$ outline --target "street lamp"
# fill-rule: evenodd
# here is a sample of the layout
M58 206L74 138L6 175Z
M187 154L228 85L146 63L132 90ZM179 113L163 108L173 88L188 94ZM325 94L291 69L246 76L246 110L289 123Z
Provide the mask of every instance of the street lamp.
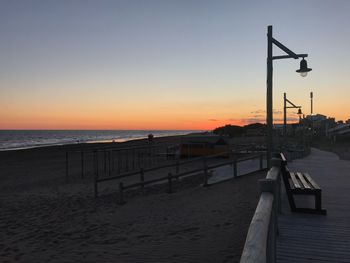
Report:
M268 26L267 41L267 94L266 103L267 111L266 109L267 114L266 118L267 128L267 167L270 168L270 160L272 156L273 144L273 95L272 91L273 69L273 60L280 59L294 58L295 59L302 58L300 65L300 69L296 71L302 75L302 76L306 76L307 72L311 71L311 69L307 67L307 61L303 58L308 57L308 54L296 54L289 49L277 40L273 38L272 33L272 25ZM273 56L273 43L288 55Z
M298 109L297 115L298 114L299 116L299 121L300 121L302 113L301 108L301 106L297 106L289 100L287 99L286 94L285 92L284 95L284 121L283 132L285 140L286 143L287 133L287 109L290 108L294 108ZM288 103L289 105L289 106L287 105Z

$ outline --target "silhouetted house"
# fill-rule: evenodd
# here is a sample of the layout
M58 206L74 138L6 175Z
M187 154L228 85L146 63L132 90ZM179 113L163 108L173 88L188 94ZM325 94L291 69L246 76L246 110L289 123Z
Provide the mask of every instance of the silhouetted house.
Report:
M222 153L224 157L229 155L229 144L225 137L214 135L197 135L195 136L188 136L183 139L180 145L180 157L194 157L210 155Z

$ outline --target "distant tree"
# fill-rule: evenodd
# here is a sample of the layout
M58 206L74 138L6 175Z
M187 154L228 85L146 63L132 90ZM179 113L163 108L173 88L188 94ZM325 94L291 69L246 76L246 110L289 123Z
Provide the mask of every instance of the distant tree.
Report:
M262 135L266 133L266 124L256 123L252 123L254 124L249 124L242 127L243 126L231 125L227 125L213 129L213 133L219 135L223 135L231 137L238 137L249 134Z
M243 127L234 125L226 125L222 127L219 127L213 130L213 133L219 135L225 135L231 137L236 137L241 136L244 134L244 130Z
M253 123L251 124L245 125L244 128L247 129L265 129L266 127L266 125L265 124L257 123Z

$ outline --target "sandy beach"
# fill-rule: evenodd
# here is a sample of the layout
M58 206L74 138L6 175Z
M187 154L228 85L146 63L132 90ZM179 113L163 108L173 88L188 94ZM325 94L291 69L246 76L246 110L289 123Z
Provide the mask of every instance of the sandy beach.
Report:
M265 176L264 172L252 174L207 187L200 186L202 178L191 177L176 183L172 194L166 193L166 185L149 186L143 193L137 190L129 192L126 196L128 202L124 205L117 204L117 193L111 193L95 199L92 195L91 178L71 180L68 184L65 180L64 156L67 149L81 149L82 145L69 145L0 153L1 160L0 226L0 262L238 262L244 244L246 233L256 206L258 198L257 180ZM143 143L143 141L124 143L129 146ZM95 147L95 144L84 144L83 147ZM179 140L175 137L170 140Z

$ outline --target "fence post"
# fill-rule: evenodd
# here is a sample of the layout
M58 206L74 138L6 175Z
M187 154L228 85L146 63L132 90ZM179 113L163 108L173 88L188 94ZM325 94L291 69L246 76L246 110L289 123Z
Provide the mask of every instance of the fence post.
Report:
M120 182L119 185L119 204L121 204L121 205L126 203L124 199L123 194L124 189L123 182Z
M237 159L235 158L233 162L233 171L234 177L237 177L238 176L237 165Z
M122 160L121 155L122 157L121 152L122 151L117 151L117 158L118 170L118 174L122 173L121 172Z
M106 159L107 157L107 153L105 149L104 151L104 175L106 175L107 165Z
M267 250L267 257L266 262L276 263L276 235L277 234L276 229L277 229L276 224L277 223L276 220L277 220L276 216L277 214L275 208L273 208L272 211L269 227L268 235Z
M111 176L111 151L108 151L108 175Z
M126 170L128 173L129 169L129 152L127 148L125 152L126 152L126 161L125 159L126 163Z
M144 170L142 167L140 170L140 174L141 188L144 188Z
M96 199L98 196L98 181L97 183L98 175L98 162L97 158L98 158L96 149L93 153L93 159L94 181L94 195Z
M112 157L112 171L114 171L115 167L115 160L114 156L114 152L112 149L111 153Z
M179 172L180 167L179 166L179 160L176 160L176 174L180 173Z
M81 151L81 177L83 180L84 176L84 153L85 152Z
M203 169L204 175L203 175L204 177L203 186L206 187L208 186L208 170L206 157L203 157Z
M260 191L263 192L269 192L273 194L274 198L273 197L273 202L268 233L268 237L266 253L266 262L272 262L272 263L276 262L276 236L278 231L278 227L277 225L278 221L277 216L278 216L277 212L278 206L278 180L264 179L260 179L262 180L259 180Z
M66 153L66 158L65 156L66 160L66 181L67 183L69 179L68 174L68 150Z
M168 193L172 193L172 175L169 171L168 176Z

